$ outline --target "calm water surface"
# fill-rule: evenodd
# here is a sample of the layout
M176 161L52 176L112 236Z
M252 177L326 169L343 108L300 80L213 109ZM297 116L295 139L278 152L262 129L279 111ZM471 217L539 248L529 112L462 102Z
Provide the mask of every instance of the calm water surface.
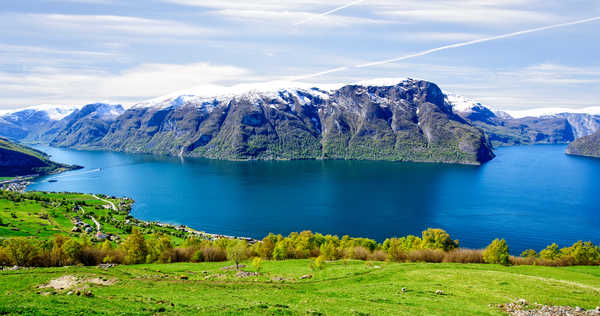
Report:
M39 179L29 190L88 192L131 197L136 200L132 215L138 218L186 225L203 231L261 238L270 232L286 234L292 231L310 230L325 233L373 238L381 241L387 237L419 233L428 227L444 228L465 247L483 247L496 237L506 238L514 254L526 248L540 249L553 242L565 245L581 239L600 243L600 159L566 156L563 144L497 148L497 158L481 167L450 165L355 161L228 162L197 159L184 159L106 152L79 151L41 146L35 147L52 155L55 161L83 165L85 169Z

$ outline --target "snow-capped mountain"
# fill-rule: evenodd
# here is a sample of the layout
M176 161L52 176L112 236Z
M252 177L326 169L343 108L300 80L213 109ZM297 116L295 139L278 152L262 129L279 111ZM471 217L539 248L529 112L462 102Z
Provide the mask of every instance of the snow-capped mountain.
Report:
M543 108L530 110L508 111L491 110L491 108L469 98L454 94L447 93L446 101L453 109L457 113L475 125L485 130L492 141L497 145L527 144L534 143L568 143L578 138L593 134L600 129L600 115L593 115L597 113L600 114L600 107L592 107L576 110L564 108Z

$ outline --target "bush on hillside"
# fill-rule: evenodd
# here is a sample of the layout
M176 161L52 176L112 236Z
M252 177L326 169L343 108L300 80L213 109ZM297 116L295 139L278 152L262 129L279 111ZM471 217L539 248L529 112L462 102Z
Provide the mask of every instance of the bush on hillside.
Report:
M438 249L448 251L455 249L459 247L459 243L457 240L453 240L447 232L441 229L434 229L430 228L422 232L422 243L421 247L427 249Z
M495 239L491 244L487 246L483 253L483 258L486 263L492 264L496 264L509 265L509 249L507 244L504 239Z

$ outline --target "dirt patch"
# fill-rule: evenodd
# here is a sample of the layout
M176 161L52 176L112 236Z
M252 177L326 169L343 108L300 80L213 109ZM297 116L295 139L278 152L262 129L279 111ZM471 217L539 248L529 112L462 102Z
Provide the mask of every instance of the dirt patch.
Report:
M92 284L96 285L109 286L115 284L117 280L115 279L110 280L99 277L93 278L84 278L78 277L71 275L66 275L56 279L50 280L47 284L43 284L37 287L41 289L68 290L77 288L80 289L87 288L88 285Z

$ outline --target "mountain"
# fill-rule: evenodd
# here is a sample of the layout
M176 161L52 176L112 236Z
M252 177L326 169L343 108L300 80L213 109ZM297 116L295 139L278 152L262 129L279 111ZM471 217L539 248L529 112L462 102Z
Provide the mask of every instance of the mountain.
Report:
M576 139L576 140L569 144L567 150L567 154L583 156L587 156L596 157L600 158L600 131L598 131L591 135Z
M600 115L594 115L583 113L560 113L537 116L527 116L515 118L506 112L494 111L480 103L461 96L447 94L446 101L453 110L472 124L485 131L494 146L500 146L526 144L545 144L568 143L579 137L590 135L600 129ZM539 111L535 113L545 113Z
M176 94L138 104L115 118L101 122L96 118L88 120L87 108L77 111L60 121L65 124L50 143L57 146L210 158L236 160L259 159L360 159L481 164L495 156L485 134L455 114L444 102L444 95L434 83L415 80L407 80L384 86L365 84L318 88L305 86L292 88L270 84L258 86L238 86L230 89L212 92Z
M51 161L48 155L40 151L12 142L5 138L0 137L0 177L11 177L37 174L41 175L54 173L81 168L82 167L62 164Z
M63 119L53 124L51 129L44 132L42 139L50 137L50 144L54 146L65 147L70 147L85 144L96 143L106 135L112 123L125 111L121 105L112 105L101 103L87 105L80 109L74 111Z
M6 137L17 140L34 139L40 138L38 132L43 131L50 129L53 123L59 121L77 109L73 106L39 105L41 106L30 107L0 116L0 135Z

